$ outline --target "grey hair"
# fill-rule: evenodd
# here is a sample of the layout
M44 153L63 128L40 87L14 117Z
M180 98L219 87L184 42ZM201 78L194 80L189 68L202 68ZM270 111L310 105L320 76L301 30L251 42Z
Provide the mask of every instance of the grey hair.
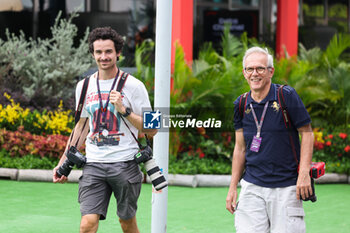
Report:
M243 58L243 70L245 67L245 61L247 57L253 53L261 53L266 55L267 57L267 66L269 67L273 67L273 56L269 53L267 48L264 49L260 47L255 46L257 47L252 47L247 50L246 50L245 54Z

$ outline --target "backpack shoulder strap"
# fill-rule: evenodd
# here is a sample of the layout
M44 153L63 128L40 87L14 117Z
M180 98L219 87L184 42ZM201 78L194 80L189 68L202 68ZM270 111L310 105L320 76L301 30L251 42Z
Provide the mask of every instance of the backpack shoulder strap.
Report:
M283 88L287 85L281 85L278 89L278 101L280 106L282 110L282 113L284 121L286 128L290 131L292 129L291 124L290 118L287 110L287 106L286 106L283 92Z
M244 117L244 113L246 109L246 105L248 94L248 92L245 93L240 96L239 107L239 113L242 119Z
M80 97L78 106L75 113L75 124L77 124L80 119L81 114L84 103L87 90L88 89L89 81L90 76L89 76L85 78L84 81Z
M129 75L128 73L124 72L123 73L118 82L118 83L116 91L121 92L121 90L122 90Z
M291 145L293 152L294 158L297 164L298 166L299 164L299 162L297 158L296 149L293 141L292 134L292 127L290 117L287 110L287 106L286 106L284 97L283 92L283 88L287 85L281 85L278 89L278 101L280 106L282 110L282 113L285 125L289 133L289 137Z

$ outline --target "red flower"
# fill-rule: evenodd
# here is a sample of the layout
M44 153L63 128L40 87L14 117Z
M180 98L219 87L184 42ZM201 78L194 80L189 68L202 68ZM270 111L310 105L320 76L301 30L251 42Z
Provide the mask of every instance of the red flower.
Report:
M347 145L344 149L344 150L347 154L350 150L350 145Z
M232 138L231 135L228 135L227 142L230 143Z
M348 135L345 133L339 133L339 137L343 139L346 139Z
M320 142L315 141L317 142L314 143L314 147L319 150L325 149L324 148L324 144Z
M329 139L333 139L334 136L331 134L329 135L328 136Z
M184 150L183 142L182 144L181 142L178 148L178 151L181 152L185 151Z
M199 154L199 158L201 158L205 157L205 155L201 148L197 148L196 152Z
M188 91L186 95L186 97L191 98L192 96L192 91Z
M332 142L331 144L331 141L328 141L324 144L327 146L331 146Z

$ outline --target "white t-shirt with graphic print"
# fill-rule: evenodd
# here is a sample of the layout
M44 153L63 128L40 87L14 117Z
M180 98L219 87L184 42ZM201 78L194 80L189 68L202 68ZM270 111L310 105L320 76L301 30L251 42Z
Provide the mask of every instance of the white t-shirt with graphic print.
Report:
M105 163L118 162L132 160L138 151L138 147L137 143L124 123L117 112L113 104L109 103L107 108L105 124L102 126L102 113L100 116L100 127L98 127L97 121L100 104L97 86L97 72L90 76L89 84L84 103L83 109L80 118L89 117L89 123L90 131L86 139L86 152L87 162L98 162ZM121 92L123 99L123 103L125 107L129 107L137 115L142 116L142 112L146 110L151 110L151 107L147 91L144 85L141 81L130 75L129 74ZM114 79L108 80L99 80L99 84L102 98L102 103L104 107L110 92ZM76 93L76 103L78 104L80 97L83 84L83 79L77 84ZM137 138L138 130L126 119L124 119L133 133ZM113 90L116 90L120 77L123 73L121 70Z

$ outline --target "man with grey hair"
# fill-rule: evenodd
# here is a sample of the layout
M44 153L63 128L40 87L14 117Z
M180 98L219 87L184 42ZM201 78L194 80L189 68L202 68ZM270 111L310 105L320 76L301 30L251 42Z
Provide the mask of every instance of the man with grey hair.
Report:
M274 73L273 58L266 48L252 47L246 51L243 60L243 74L250 87L250 91L245 95L243 103L242 96L238 97L234 103L235 148L233 154L231 182L226 200L226 208L231 214L235 213L235 225L237 232L257 232L261 233L274 232L282 233L287 232L305 232L304 212L301 199L306 199L313 194L309 174L313 148L313 136L310 117L304 105L295 90L289 86L282 87L284 102L287 107L292 126L290 131L286 128L278 96L280 85L271 82ZM237 185L240 180L241 190L238 201ZM298 138L301 134L301 144Z

